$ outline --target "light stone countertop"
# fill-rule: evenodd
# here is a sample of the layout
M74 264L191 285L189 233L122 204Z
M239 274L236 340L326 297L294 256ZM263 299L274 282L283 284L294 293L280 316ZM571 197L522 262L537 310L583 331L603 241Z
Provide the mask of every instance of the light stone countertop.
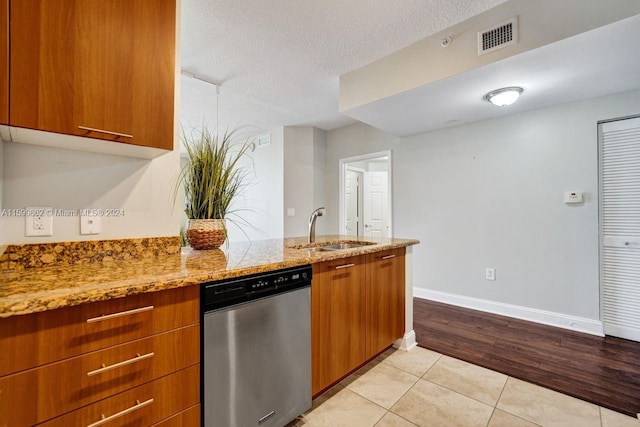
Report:
M419 240L405 239L389 239L373 240L376 244L351 249L321 252L291 248L306 243L306 238L292 238L229 243L217 250L199 251L184 247L179 254L128 260L113 260L81 264L38 267L17 271L0 272L0 317L28 314L52 309L155 291L199 284L205 282L271 271L284 268L315 263L418 244ZM354 240L343 236L318 236L317 245L334 243L338 240Z

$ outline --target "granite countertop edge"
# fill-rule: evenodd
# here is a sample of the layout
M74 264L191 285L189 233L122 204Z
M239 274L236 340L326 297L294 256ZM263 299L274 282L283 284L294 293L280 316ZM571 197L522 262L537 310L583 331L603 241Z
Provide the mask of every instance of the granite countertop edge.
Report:
M204 251L195 251L188 248L182 250L180 254L160 258L106 262L68 266L52 266L0 274L0 318L29 314L65 307L199 284L212 281L272 271L280 269L322 262L415 245L420 241L413 239L381 239L374 244L351 249L321 252L290 248L305 243L304 238L289 238L231 244L224 250ZM344 240L344 236L324 236L318 238L318 245Z

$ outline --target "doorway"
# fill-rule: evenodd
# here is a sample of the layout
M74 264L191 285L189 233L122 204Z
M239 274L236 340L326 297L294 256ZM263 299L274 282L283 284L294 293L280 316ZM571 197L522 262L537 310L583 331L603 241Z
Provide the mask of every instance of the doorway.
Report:
M355 238L374 239L392 238L392 200L391 181L392 171L391 150L342 159L339 160L340 205L339 234Z

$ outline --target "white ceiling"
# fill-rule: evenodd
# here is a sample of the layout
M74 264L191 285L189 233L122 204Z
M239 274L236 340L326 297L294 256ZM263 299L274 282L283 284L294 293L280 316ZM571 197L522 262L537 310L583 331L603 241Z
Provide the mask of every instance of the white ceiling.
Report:
M503 0L293 0L182 0L181 21L181 69L220 85L218 122L216 116L216 91L214 86L185 75L181 79L181 120L184 127L198 126L204 122L212 127L219 123L222 128L242 126L249 134L259 134L280 126L295 125L309 125L328 130L354 123L353 119L338 112L338 79L340 75L362 66L504 2Z
M428 131L501 116L640 88L640 14L632 17L463 73L350 110L348 115L394 135L405 136ZM519 86L525 89L520 99L510 107L496 107L482 99L486 93L504 86Z

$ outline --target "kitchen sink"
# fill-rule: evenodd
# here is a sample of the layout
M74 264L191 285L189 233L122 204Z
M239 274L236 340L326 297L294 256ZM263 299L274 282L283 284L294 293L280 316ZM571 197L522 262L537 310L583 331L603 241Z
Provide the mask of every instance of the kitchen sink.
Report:
M297 249L302 249L307 250L311 252L322 252L329 251L342 250L356 248L364 246L373 245L377 242L359 241L353 241L345 240L343 241L321 242L291 246L290 248Z
M367 242L365 243L341 243L324 246L320 247L326 250L339 250L355 248L366 246L371 243Z

